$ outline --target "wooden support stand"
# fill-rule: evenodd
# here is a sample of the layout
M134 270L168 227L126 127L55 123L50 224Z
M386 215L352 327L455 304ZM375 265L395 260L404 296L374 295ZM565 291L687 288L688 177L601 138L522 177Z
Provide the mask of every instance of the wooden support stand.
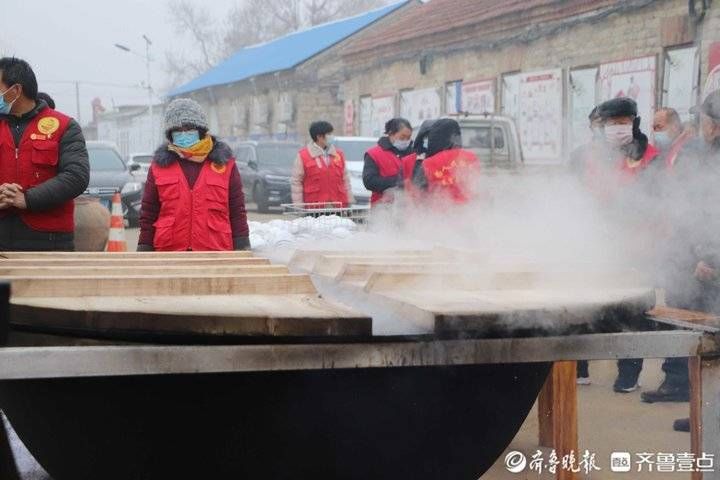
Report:
M690 357L689 362L690 386L690 412L691 450L697 459L704 454L709 456L714 454L714 461L713 472L694 472L691 480L715 480L720 479L720 446L716 440L720 434L720 358L710 358Z
M565 361L561 362L555 362L544 386L538 398L539 430L539 446L555 449L559 459L567 454L574 453L578 458L578 424L576 374L577 369L575 361ZM562 480L573 480L577 478L576 474L559 468L555 479Z

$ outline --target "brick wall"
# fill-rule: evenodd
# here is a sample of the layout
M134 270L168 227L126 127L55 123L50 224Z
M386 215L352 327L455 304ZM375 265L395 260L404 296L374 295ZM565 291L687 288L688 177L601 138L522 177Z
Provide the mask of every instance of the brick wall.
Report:
M347 96L357 101L361 96L397 93L402 89L442 88L449 81L493 78L498 81L503 73L515 71L529 71L556 68L568 69L651 55L657 55L657 84L662 85L663 49L698 41L701 46L702 83L707 72L707 44L720 40L720 5L714 2L696 34L694 27L688 18L688 2L684 0L659 0L632 12L614 13L592 23L578 23L547 36L525 43L518 42L488 49L480 45L472 46L472 38L465 38L456 50L437 53L404 51L405 59L387 61L381 57L370 58L366 55L346 56L346 81L343 89ZM420 74L419 62L423 55L428 55L429 66L425 75ZM499 93L496 87L496 105L499 106ZM660 100L660 88L658 88L658 104Z

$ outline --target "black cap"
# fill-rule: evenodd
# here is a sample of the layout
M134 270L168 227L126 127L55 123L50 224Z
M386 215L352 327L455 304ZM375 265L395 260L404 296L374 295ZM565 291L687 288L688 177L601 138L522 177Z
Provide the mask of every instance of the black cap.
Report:
M461 136L461 130L457 120L444 118L436 121L431 127L428 136L428 156L432 156L441 151L450 149L459 146L459 140Z
M601 104L597 108L597 114L601 119L605 120L609 118L620 117L636 117L638 113L637 104L633 99L625 97L619 97L607 101Z

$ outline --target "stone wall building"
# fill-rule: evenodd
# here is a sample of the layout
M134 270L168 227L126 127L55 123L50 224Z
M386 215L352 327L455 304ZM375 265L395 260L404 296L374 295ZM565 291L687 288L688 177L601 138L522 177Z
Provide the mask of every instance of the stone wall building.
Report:
M710 70L720 62L720 5L713 1L706 12L684 0L528 0L520 3L503 0L434 0L392 16L382 26L357 34L342 50L345 78L342 89L350 112L347 134L378 135L381 124L393 115L403 115L418 124L423 118L466 111L472 113L495 112L514 116L518 125L527 162L558 162L571 147L584 141L588 135L587 115L594 104L620 94L637 98L646 131L651 129L651 115L658 106L675 106L686 120L689 116L688 109L695 104Z

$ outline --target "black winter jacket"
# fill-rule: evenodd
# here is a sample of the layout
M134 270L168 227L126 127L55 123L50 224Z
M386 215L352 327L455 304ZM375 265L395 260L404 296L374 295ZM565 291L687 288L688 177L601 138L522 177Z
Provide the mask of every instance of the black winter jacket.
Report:
M377 165L367 152L364 157L363 178L364 187L373 192L377 192L381 193L391 188L401 186L402 182L402 173L396 177L385 177L381 176ZM378 145L384 150L391 151L400 158L409 154L410 150L399 152L392 144L388 138L384 136L378 140Z
M60 141L59 157L57 175L51 179L25 192L27 208L32 211L44 211L58 206L81 195L87 188L89 181L89 159L84 137L80 125L72 119L67 130ZM73 235L66 233L51 233L34 231L19 220L19 216L10 214L0 219L0 250L67 250L73 248ZM40 99L34 109L19 117L12 115L0 115L0 121L7 121L17 146L30 121L38 115L41 110L48 105ZM0 161L14 161L14 159L0 159Z

